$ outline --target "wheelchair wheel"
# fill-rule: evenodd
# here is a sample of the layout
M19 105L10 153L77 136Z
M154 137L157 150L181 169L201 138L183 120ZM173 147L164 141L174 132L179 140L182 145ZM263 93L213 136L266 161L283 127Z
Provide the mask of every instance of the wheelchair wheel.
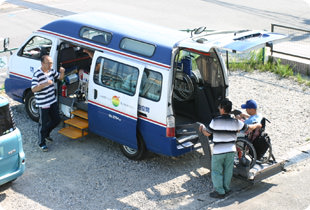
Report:
M274 159L271 161L275 161L272 153L272 148L269 136L268 138L268 142L267 140L268 146L268 148L264 155L261 157L257 157L258 164L259 163L268 163L272 160L270 159Z
M237 165L241 164L242 165L246 167L248 167L247 166L251 168L255 165L257 157L257 155L254 147L247 139L243 138L238 138L236 142L236 154L234 164Z
M258 160L257 159L258 163L263 163L261 164L266 163L270 162L270 160L272 156L272 149L273 148L269 147L265 154L259 159Z

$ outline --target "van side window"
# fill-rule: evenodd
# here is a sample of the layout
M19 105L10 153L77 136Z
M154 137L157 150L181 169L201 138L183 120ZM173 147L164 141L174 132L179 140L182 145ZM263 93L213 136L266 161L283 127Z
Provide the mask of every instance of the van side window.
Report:
M96 60L96 65L100 65L99 72L95 72L94 77L94 82L99 85L130 95L134 95L136 91L136 89L138 78L139 70L135 67L122 63L112 60L100 57Z
M155 46L152 44L147 43L136 40L135 40L128 38L124 38L121 40L120 47L121 49L132 52L149 57L150 57L154 54L155 50Z
M20 56L26 57L38 60L44 55L49 55L51 49L52 43L52 41L48 39L39 36L35 36L27 42L21 49L18 53L19 57Z
M112 34L107 32L102 31L87 27L82 27L80 31L80 37L102 44L106 44L105 45L109 44L112 38Z
M162 82L162 76L160 73L147 69L145 69L143 73L141 85L140 90L140 96L151 100L154 101L159 101L161 96Z

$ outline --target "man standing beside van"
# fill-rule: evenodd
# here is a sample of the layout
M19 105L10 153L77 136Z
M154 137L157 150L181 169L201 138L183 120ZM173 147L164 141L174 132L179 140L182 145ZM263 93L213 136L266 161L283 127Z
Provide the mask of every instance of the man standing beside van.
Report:
M39 146L42 151L47 152L48 150L46 145L46 141L54 141L50 137L51 131L58 125L60 121L59 110L56 97L55 90L55 85L56 79L63 80L64 76L65 69L61 66L58 73L55 69L52 69L53 65L53 61L51 57L47 55L41 56L41 68L35 71L33 75L31 86L32 92L34 93L36 101L36 105L38 106L39 110L40 119L39 120Z
M256 127L253 125L246 125L241 121L237 119L232 118L229 113L231 112L232 106L232 102L227 99L223 99L225 100L221 101L218 108L220 113L220 116L213 118L210 124L206 127L201 124L198 130L206 136L213 134L213 141L214 145L211 163L211 175L213 186L216 191L210 192L210 197L217 198L223 198L230 193L230 184L233 173L234 160L235 150L235 142L237 138L237 133L241 130L252 130Z

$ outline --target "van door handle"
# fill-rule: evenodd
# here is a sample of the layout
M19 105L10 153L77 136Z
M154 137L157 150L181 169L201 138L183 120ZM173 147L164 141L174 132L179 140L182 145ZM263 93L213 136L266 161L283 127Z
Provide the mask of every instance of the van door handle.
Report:
M94 99L98 98L97 97L97 91L98 90L94 89Z
M138 110L138 115L140 115L146 117L147 117L147 114L143 113L139 111Z

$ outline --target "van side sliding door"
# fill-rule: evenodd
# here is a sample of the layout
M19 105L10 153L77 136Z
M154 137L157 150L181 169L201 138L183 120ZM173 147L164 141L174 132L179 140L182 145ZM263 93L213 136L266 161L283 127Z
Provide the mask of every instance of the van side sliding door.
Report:
M142 73L144 68L142 65L119 56L113 55L107 53L95 52L92 63L89 81L88 98L88 107L89 129L92 132L133 148L137 149L137 142L136 137L138 104L139 90L142 77Z

